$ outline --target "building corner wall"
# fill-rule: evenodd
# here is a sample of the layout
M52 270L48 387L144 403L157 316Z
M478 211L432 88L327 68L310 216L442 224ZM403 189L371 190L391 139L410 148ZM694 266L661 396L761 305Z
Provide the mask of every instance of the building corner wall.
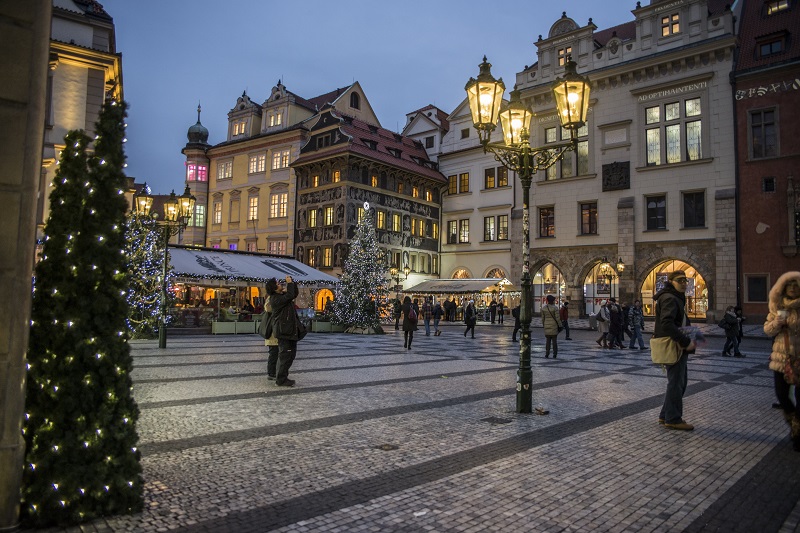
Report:
M715 321L724 314L726 307L738 305L736 299L738 282L737 278L736 223L735 188L717 190L715 194L714 208L716 233L715 249L716 255L715 268L716 286L715 296L710 304L708 320Z

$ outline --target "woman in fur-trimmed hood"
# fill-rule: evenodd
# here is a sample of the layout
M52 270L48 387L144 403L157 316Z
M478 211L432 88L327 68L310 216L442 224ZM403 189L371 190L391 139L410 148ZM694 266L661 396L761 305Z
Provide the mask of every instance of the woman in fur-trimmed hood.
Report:
M800 272L794 271L783 274L772 287L769 298L769 312L764 327L765 334L774 338L769 366L774 372L776 395L783 409L786 420L791 426L791 436L795 450L800 452ZM789 396L791 385L795 385L795 404L793 404Z

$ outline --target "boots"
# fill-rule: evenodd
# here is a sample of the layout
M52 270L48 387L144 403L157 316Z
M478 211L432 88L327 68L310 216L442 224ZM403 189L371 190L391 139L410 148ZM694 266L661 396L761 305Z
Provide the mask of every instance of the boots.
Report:
M793 447L795 451L800 451L800 420L795 416L791 416L791 436Z

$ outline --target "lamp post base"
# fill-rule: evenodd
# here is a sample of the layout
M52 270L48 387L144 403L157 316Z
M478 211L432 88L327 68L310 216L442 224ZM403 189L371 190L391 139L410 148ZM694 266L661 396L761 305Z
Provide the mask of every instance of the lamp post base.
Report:
M163 349L166 348L167 335L167 331L166 326L160 324L159 329L159 348Z

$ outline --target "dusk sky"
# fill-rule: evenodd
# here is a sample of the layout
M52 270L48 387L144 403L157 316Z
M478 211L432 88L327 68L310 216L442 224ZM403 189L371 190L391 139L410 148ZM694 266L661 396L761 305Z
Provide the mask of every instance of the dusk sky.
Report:
M556 3L542 0L448 1L441 0L389 2L378 0L280 2L260 0L99 0L115 21L118 52L122 53L124 90L129 109L126 151L128 158L127 174L151 185L154 193L182 192L184 181L184 158L180 151L187 144L186 130L196 122L198 101L202 106L201 122L210 131L209 144L225 141L228 113L244 90L254 102L262 104L279 78L289 90L307 99L359 81L383 127L397 132L404 127L405 114L432 103L449 114L465 98L464 86L469 78L476 75L483 55L487 55L495 77L502 77L510 91L517 72L536 62L536 39L546 35L564 11L582 27L592 18L599 31L632 20L636 1L614 0L564 0Z

